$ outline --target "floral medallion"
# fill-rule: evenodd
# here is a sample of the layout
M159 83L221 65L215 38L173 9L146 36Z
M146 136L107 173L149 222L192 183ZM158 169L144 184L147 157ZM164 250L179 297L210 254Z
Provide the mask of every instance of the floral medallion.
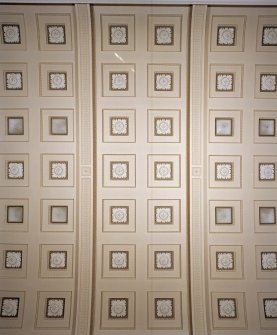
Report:
M128 207L111 207L111 223L114 224L127 224L128 222Z
M277 76L276 74L261 74L260 79L260 91L263 92L276 92Z
M66 90L67 88L67 74L64 72L50 72L49 75L49 89L52 90Z
M221 299L218 299L218 314L219 318L229 318L229 319L238 317L237 316L236 307L236 300L227 298L229 299L222 298L224 299L219 298Z
M268 299L263 299L264 306L264 310L265 318L272 319L277 319L277 299L275 298L266 298Z
M67 267L67 252L65 251L50 251L49 254L49 268L52 269L66 269Z
M232 180L232 163L216 163L216 180L221 180L228 181Z
M172 319L175 317L174 312L174 299L172 298L155 298L155 318L158 319Z
M128 299L126 298L110 298L109 301L109 317L112 318L128 318Z
M173 208L171 207L161 206L155 206L155 223L158 224L171 224L172 222L172 212Z
M173 134L173 119L171 118L156 118L154 119L155 125L155 135L158 136L172 136Z
M172 91L173 89L173 73L155 73L155 91Z
M22 251L12 250L14 251L6 251L5 254L5 268L8 269L18 269L22 268Z
M128 90L128 73L111 73L111 80L110 87L111 85L111 90L116 91L124 91Z
M233 83L234 75L232 74L222 73L220 74L216 74L216 91L233 91Z
M155 162L155 179L158 180L172 180L173 178L173 163L171 162Z
M259 166L259 179L262 180L268 181L275 180L275 164L271 163L260 163Z
M113 45L127 45L128 43L128 26L126 25L122 25L118 26L111 26L109 27L110 31L110 44Z
M65 298L49 298L47 299L46 312L46 318L64 318L65 300Z
M265 46L277 46L277 26L264 26L263 28L262 45Z
M218 27L217 38L217 45L220 46L234 46L235 44L235 38L236 28L232 26L220 26Z
M23 90L22 73L23 72L5 72L6 82L6 90Z
M165 26L155 26L155 45L173 45L174 43L174 26L171 26L167 25Z
M173 269L173 252L171 251L155 251L155 268L156 270Z
M48 44L64 44L66 43L65 34L65 26L63 25L47 25L48 39Z
M261 266L262 270L277 270L277 252L262 252L261 255Z
M68 162L50 162L51 178L52 179L68 179Z
M3 24L2 27L2 32L3 40L4 44L21 44L20 29L19 25L11 24Z
M18 317L19 309L19 304L20 300L19 298L7 297L3 297L2 300L0 315L2 317L12 318L16 318Z
M111 179L114 180L128 180L129 178L129 162L111 162Z
M24 162L8 162L8 179L24 179Z
M111 135L128 135L128 118L126 117L122 117L116 118L118 117L113 117L109 120L111 120Z
M217 265L216 263L217 270L233 270L234 268L234 253L232 252L216 252Z
M128 261L129 255L128 251L111 251L110 254L111 265L111 269L128 269Z

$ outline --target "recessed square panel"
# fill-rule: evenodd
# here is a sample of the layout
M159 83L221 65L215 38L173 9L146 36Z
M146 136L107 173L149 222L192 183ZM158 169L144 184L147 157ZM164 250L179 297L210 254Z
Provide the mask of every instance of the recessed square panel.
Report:
M254 129L255 143L277 143L277 111L261 110L255 111L254 125Z
M230 225L234 224L233 213L233 207L215 207L215 224L218 225Z
M42 177L42 182L43 186L65 186L69 187L74 185L74 155L52 155L42 154L42 168L43 172Z
M223 16L213 16L211 24L211 51L216 52L236 52L244 50L244 41L246 16L237 16L225 15Z
M102 262L103 266L102 271L103 278L134 278L136 273L136 264L135 245L125 244L127 245L112 245L103 245L102 258Z
M233 119L231 118L215 118L215 136L232 136L233 134Z
M260 319L261 329L277 329L277 293L275 292L260 292L262 293L258 293L258 299L259 309Z
M54 223L63 224L61 223L67 224L68 222L68 206L51 206L50 209L50 222L56 224Z
M66 13L64 14L56 13L55 15L47 14L38 14L37 17L38 28L39 38L39 50L57 51L61 51L72 50L72 20L71 15Z
M10 199L0 199L0 231L13 232L22 232L28 230L28 199L22 199L12 198Z
M101 329L112 329L116 330L129 329L135 329L135 292L129 291L126 292L122 291L103 291L101 299Z
M247 322L245 306L245 293L223 292L211 292L212 312L212 320L214 329L247 329Z
M0 82L0 96L8 96L12 97L23 96L28 96L28 86L27 81L28 75L27 68L27 64L21 63L0 63L0 73L2 78L3 78Z
M276 172L277 158L276 156L255 156L254 159L254 183L255 187L260 188L276 188L277 186Z
M171 16L169 15L148 15L148 51L167 52L171 51L176 52L181 51L181 47L182 33L181 29L182 21L182 17L178 15Z
M0 163L1 167L0 172L0 186L28 186L28 154L6 154L8 155L0 154Z
M0 278L26 278L27 270L27 262L28 246L24 244L0 244Z
M259 136L275 136L275 119L259 119Z
M135 205L135 200L116 199L114 200L103 200L102 221L103 219L103 231L108 232L135 232L135 222L136 218Z
M277 202L275 201L265 201L259 200L261 201L256 201L254 202L255 224L255 231L260 233L264 232L273 233L277 231L276 210L277 206Z
M148 97L171 98L176 98L180 97L181 81L180 76L181 66L178 64L148 64Z
M23 223L24 217L24 206L7 206L7 223L17 223L19 224Z
M21 328L23 319L23 313L25 305L25 292L21 291L6 291L2 290L0 293L0 316L1 320L0 327L6 329Z
M8 135L24 135L24 118L22 117L8 117L7 120L7 129Z
M210 248L210 267L211 279L243 279L243 247L239 245L211 245Z
M135 75L136 71L135 64L102 64L102 95L106 97L110 96L111 97L126 97L135 96Z
M123 51L131 51L135 50L135 15L101 15L101 29L102 39L101 37L102 45L102 50L107 51L116 51L114 50Z
M180 230L180 200L172 199L152 199L148 201L148 232L176 232Z
M20 109L14 108L16 109L0 109L0 141L9 142L23 142L28 141L29 134L28 133L28 110L19 108Z
M74 93L73 90L73 64L69 63L40 63L40 92L41 96L53 96L72 97Z
M210 214L209 213L210 220L210 233L237 233L241 232L242 228L241 207L241 201L234 201L228 200L224 201L220 200L214 200L210 202L209 208Z
M242 96L242 89L243 69L243 65L225 64L210 64L210 97L215 98L238 98Z
M259 207L259 222L261 225L268 224L276 224L276 207Z
M158 292L153 291L148 293L148 329L182 329L182 305L181 292L165 292L167 291Z
M277 65L273 64L275 65L256 65L255 76L255 97L258 98L266 99L267 98L272 99L276 99L277 97Z
M148 187L180 187L180 168L181 170L180 161L180 155L148 155Z
M277 16L271 15L267 16L263 15L258 17L257 41L257 51L266 52L276 52L277 50L277 23L276 25Z
M136 175L136 170L135 155L103 155L103 183L104 187L135 187L136 178L135 173Z
M260 279L276 279L277 277L277 246L275 245L257 245L256 248L256 264L257 278Z
M68 291L39 291L38 296L36 322L35 326L38 328L60 329L65 328L70 328L71 303L72 297L72 292Z
M148 245L148 278L180 278L181 274L181 245L172 245L166 244L160 245L156 244Z
M50 119L51 131L51 135L67 135L68 133L68 121L67 117L51 117Z
M210 156L210 187L219 188L241 188L241 175L240 177L241 169L241 156Z

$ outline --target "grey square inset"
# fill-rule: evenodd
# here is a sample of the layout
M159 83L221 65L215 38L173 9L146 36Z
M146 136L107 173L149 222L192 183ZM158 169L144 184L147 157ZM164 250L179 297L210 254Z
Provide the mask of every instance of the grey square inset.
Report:
M120 298L109 298L109 316L108 314L109 319L128 319L128 308L129 300L128 298L124 298L118 297Z
M6 250L5 253L5 268L8 269L21 269L22 267L22 251L16 250Z
M276 271L277 269L277 252L275 251L270 251L266 252L261 252L261 270L268 271Z
M65 72L49 72L48 75L48 79L49 87L48 85L49 90L67 90L67 73Z
M174 298L155 298L154 301L154 305L155 311L154 316L155 314L155 319L165 319L163 320L170 319L174 319L175 317L175 313Z
M234 270L235 268L235 256L234 252L226 251L219 251L221 252L216 252L216 269L219 271L226 271Z
M4 44L21 44L20 27L18 24L3 24L1 25L2 35L2 40Z
M5 89L8 90L23 90L23 79L22 72L5 72Z
M217 45L220 46L233 46L235 45L236 37L236 27L234 26L218 26L217 29Z
M8 179L24 179L24 162L22 161L8 161L7 164Z
M234 74L232 73L216 73L216 91L219 92L226 92L230 91L230 92L234 91Z
M111 117L110 120L110 135L113 136L128 136L129 134L129 118L127 117Z
M129 87L129 73L127 72L110 72L110 90L113 91L128 91Z
M159 46L162 45L174 45L174 25L155 25L154 29L155 39L154 44Z
M275 128L276 130L275 121L276 123L275 119L259 119L259 136L275 136Z
M218 305L218 317L221 319L236 319L237 317L237 306L236 299L232 298L219 298L217 299Z
M22 206L7 206L7 223L23 223L24 213L24 207Z
M110 224L129 224L129 206L111 206L110 209Z
M110 45L128 45L128 25L109 25L109 41Z
M277 75L275 74L270 74L266 73L268 74L260 74L260 92L276 92L277 88Z
M48 318L58 319L62 319L64 318L65 306L65 298L47 298L46 302L45 317Z
M216 163L215 164L215 180L218 181L232 181L233 179L233 163L231 162L220 162Z
M277 299L275 298L265 298L267 299L263 299L264 315L266 319L277 319Z
M129 180L129 161L111 161L110 164L110 179L113 180Z
M68 206L50 206L50 223L59 224L64 224L68 223Z
M274 181L275 179L275 163L259 163L259 180L262 181Z
M51 161L49 162L50 168L49 167L50 175L50 179L55 180L67 180L68 178L68 162L66 161Z
M48 263L49 269L59 270L60 269L67 269L67 251L63 251L57 250L59 251L50 251L49 254L49 261Z
M154 161L154 172L155 170L154 176L155 180L173 180L173 162L169 161L168 163L167 161L163 162L156 161L155 163Z
M0 317L5 318L17 318L19 313L19 308L20 298L10 297L3 297L1 303Z
M275 25L271 25L273 26L263 26L262 41L262 46L277 46L277 26Z
M8 117L7 120L7 134L10 135L24 135L24 118L22 117Z
M231 207L215 207L215 224L223 225L227 224L228 225L233 224L233 208Z
M118 251L110 251L110 270L128 270L129 268L129 253L128 251L120 250Z
M53 24L51 25L46 25L47 34L47 43L50 44L58 45L62 45L66 44L66 40L65 25L61 24Z
M276 224L276 208L274 207L259 207L259 224L263 225L272 224Z
M173 224L173 215L174 207L172 206L154 206L154 223L157 224Z
M233 136L233 119L231 118L215 118L215 136Z
M155 270L173 270L174 268L174 252L172 251L166 251L162 250L160 251L154 251L154 266Z
M154 128L155 136L173 136L173 118L171 117L155 117L154 120Z
M174 79L174 73L172 72L155 72L154 75L154 91L173 91Z
M50 117L50 134L53 135L68 135L68 118L66 117Z

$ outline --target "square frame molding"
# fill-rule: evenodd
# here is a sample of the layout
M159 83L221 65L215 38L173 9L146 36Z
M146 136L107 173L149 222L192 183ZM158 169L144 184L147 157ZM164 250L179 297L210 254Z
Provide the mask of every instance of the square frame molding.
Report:
M15 108L11 108L9 109L0 109L0 141L9 142L28 142L29 138L29 110L27 109ZM22 127L20 127L24 129L16 129L16 125L13 133L12 134L9 128L9 119L15 119L17 118L22 120Z
M277 156L254 156L254 188L277 188ZM268 165L273 165L273 179L261 179L260 176L260 166L261 164Z
M256 143L277 144L277 109L276 111L262 110L255 110L254 119L254 142ZM261 130L261 126L260 121L263 120L271 121L273 125L270 129L269 124L264 126ZM262 131L268 132L268 135L262 135L261 132Z
M275 64L267 65L263 65L257 64L259 65L255 65L255 98L266 99L276 99L277 97L277 65ZM261 91L261 76L264 75L271 75L275 76L275 90L269 91Z
M6 328L4 329L22 328L23 320L23 316L25 305L25 296L26 292L24 291L14 291L16 290L8 291L1 290L3 291L0 291L0 303L2 307L2 301L4 298L19 299L19 307L17 311L17 317L4 317L6 318L1 317L1 322L0 327L1 329Z
M277 260L276 261L275 268L262 269L262 255L263 253L267 253L269 254L273 253L276 255L276 259L277 257L277 245L257 245L255 246L256 252L256 269L257 279L272 280L276 280L277 278ZM271 260L269 260L269 264L271 265Z
M276 291L274 292L258 292L258 301L259 307L260 321L261 329L267 329L265 330L273 329L271 330L277 329L277 320L276 318L266 317L265 310L265 300L269 300L271 299L277 302L277 295Z
M255 226L255 232L260 233L277 233L277 201L275 200L256 200L255 202L254 200ZM264 209L263 213L262 209Z
M28 226L29 222L28 218L29 214L29 200L20 198L11 198L7 199L0 199L0 231L5 232L28 232ZM11 211L13 207L17 208L18 207L22 209L20 212L16 211L16 210L11 213L13 216L12 222L9 222L9 216L8 212L10 208ZM20 217L17 216L20 215Z
M5 97L27 97L28 95L28 67L27 63L0 63L0 76L3 80L0 80L0 96ZM6 77L8 73L15 74L20 73L21 82L20 83L21 88L19 89L7 89L6 84Z
M2 25L4 24L11 25L15 25L19 26L19 37L20 43L3 43L3 39L1 36L0 41L0 50L18 51L25 50L26 50L26 40L25 21L24 14L5 13L0 15L0 26L2 31ZM1 30L1 34L2 36L2 32Z
M19 153L21 154L0 154L0 186L13 187L25 187L29 185L29 155L27 154L23 154ZM14 162L23 163L23 178L8 178L8 164Z
M257 45L256 50L259 52L276 52L277 50L277 45L264 45L263 40L263 35L264 27L273 26L277 28L276 22L277 18L277 16L269 15L271 16L259 16L258 19L257 39Z

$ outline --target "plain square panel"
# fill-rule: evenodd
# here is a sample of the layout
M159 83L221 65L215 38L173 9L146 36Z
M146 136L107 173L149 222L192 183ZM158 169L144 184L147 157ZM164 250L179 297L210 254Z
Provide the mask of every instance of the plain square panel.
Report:
M0 231L7 231L13 232L28 231L28 213L29 207L27 199L18 199L15 198L11 199L0 199Z
M29 114L27 109L21 109L14 108L16 109L0 109L0 141L11 142L15 142L28 141L29 136L29 132L28 117Z
M135 51L135 16L130 14L125 15L101 15L101 34L102 50L105 51Z
M72 50L72 44L73 46L72 37L72 19L70 14L37 14L37 20L39 40L39 50L56 51L67 51Z
M277 50L277 26L276 24L277 16L271 15L269 16L259 16L258 18L257 39L256 44L257 42L256 50L260 52L276 52Z
M25 23L24 14L5 13L0 15L0 30L1 28L0 35L1 35L0 42L0 50L13 51L20 51L26 49L26 40Z
M9 97L23 97L28 95L28 77L27 64L23 63L0 63L0 73L3 80L0 81L0 96Z
M255 232L260 233L275 233L277 230L277 201L273 200L255 200L254 203L255 225Z
M277 111L271 110L255 110L254 123L254 139L255 143L276 144L277 142Z
M216 52L240 52L244 50L245 28L246 16L230 16L232 15L216 16L216 15L212 17L211 38L211 51Z
M209 158L210 166L209 170L210 180L210 188L241 188L241 156L210 156Z
M25 306L25 291L14 291L2 290L0 293L0 320L1 318L0 328L10 329L15 328L21 328L23 321L23 314Z

